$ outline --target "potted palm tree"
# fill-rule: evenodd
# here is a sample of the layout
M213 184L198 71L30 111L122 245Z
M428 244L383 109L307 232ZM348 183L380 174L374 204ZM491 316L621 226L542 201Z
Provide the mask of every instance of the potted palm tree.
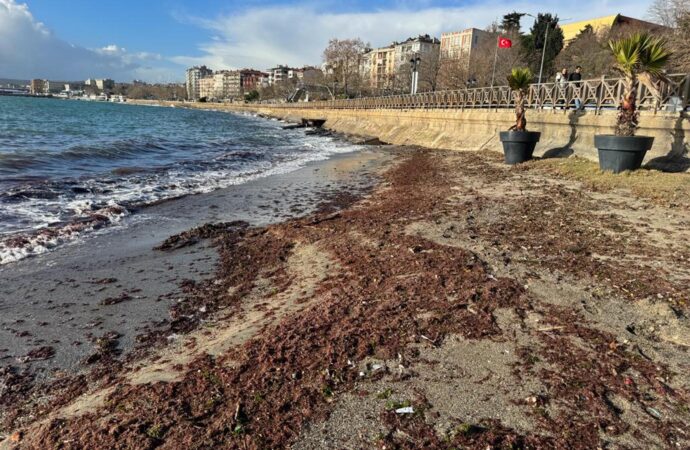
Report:
M625 38L610 41L609 45L615 57L615 69L623 75L623 88L614 135L595 135L595 145L598 149L600 169L619 173L626 170L634 170L640 168L646 153L652 146L655 137L647 136L636 136L635 134L639 126L639 113L637 109L637 94L640 82L647 87L658 100L660 97L657 83L666 79L663 70L671 55L663 38L651 36L647 33L637 33Z
M517 164L531 159L535 147L540 138L541 132L530 132L526 130L526 126L525 109L526 99L530 84L533 79L533 74L529 68L513 68L507 79L515 99L515 108L516 122L508 131L500 132L500 139L503 145L506 164Z

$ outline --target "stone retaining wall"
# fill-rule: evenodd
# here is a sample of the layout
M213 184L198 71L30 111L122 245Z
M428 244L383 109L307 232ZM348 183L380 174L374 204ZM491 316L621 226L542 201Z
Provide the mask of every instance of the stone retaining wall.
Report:
M410 144L433 148L464 150L478 150L485 149L502 151L497 132L506 130L512 125L514 116L512 110L466 110L422 109L396 110L390 109L372 110L316 109L305 107L280 108L263 105L186 104L186 106L237 111L249 111L293 121L304 119L326 119L324 127L339 132L374 137L392 144ZM598 155L593 143L595 134L613 133L616 111L576 113L572 111L541 111L527 110L528 130L542 132L542 137L535 151L536 156L558 157L573 154L597 161ZM690 115L663 113L641 113L641 128L637 134L654 136L656 142L644 161L654 167L675 170L686 169L677 159L683 159L690 146Z

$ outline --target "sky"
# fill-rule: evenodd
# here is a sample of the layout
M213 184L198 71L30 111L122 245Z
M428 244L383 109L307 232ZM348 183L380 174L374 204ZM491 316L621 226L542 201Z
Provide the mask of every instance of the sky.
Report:
M215 70L223 69L254 68L264 70L278 64L296 66L321 64L322 53L330 38L358 37L376 47L420 34L428 34L439 37L442 32L460 30L471 27L484 28L507 12L517 11L530 13L549 12L557 14L564 22L581 20L617 13L645 19L651 0L542 0L538 2L523 0L356 0L352 1L314 0L118 0L114 2L96 2L84 0L0 0L0 78L70 80L107 77L123 82L138 79L150 82L175 82L183 80L186 66L205 64ZM531 25L531 19L525 17L523 30Z

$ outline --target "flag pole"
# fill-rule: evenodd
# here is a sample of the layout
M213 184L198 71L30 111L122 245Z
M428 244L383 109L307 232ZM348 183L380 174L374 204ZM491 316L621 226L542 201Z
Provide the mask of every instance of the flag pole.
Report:
M495 55L493 67L491 83L491 88L495 87L494 86L495 73L497 61L497 56L500 39L500 34L497 38L496 46L495 51Z

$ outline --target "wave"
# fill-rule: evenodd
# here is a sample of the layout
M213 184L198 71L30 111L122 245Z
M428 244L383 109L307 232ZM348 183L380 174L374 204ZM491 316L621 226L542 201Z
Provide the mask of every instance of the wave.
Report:
M63 244L80 239L92 232L117 223L122 225L124 218L149 205L191 194L205 193L243 183L262 177L294 171L313 161L326 159L335 154L355 151L360 147L328 137L297 135L292 131L289 143L284 142L286 135L275 134L275 147L264 145L249 149L227 149L227 144L205 143L206 148L220 148L207 159L191 159L157 167L125 166L111 169L106 176L77 178L24 183L0 193L0 203L3 211L0 215L0 266L32 256L43 254ZM148 151L157 152L161 149L156 145L148 147ZM132 147L141 147L140 143Z

